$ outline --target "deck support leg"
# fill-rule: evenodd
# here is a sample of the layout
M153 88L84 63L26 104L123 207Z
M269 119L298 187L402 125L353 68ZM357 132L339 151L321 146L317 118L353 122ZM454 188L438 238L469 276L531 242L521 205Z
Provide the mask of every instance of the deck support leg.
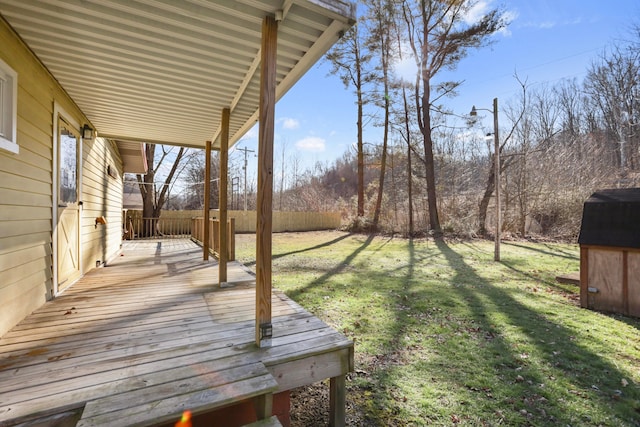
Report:
M254 403L256 414L257 420L261 420L266 419L272 416L273 406L273 394L269 393L267 394L261 395L254 398Z
M330 379L330 402L329 427L344 427L346 422L346 376L344 374Z

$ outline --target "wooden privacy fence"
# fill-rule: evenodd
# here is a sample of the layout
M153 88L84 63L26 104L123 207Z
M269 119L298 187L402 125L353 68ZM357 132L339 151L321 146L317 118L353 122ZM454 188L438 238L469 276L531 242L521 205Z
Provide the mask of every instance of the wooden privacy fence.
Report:
M341 212L301 212L273 211L272 232L290 232L320 230L334 230L341 227ZM183 210L177 211L163 210L158 223L159 230L150 237L169 237L171 225L178 231L185 232L186 223L190 228L192 218L202 217L202 210ZM248 211L228 210L228 218L235 218L235 232L240 233L256 233L257 216L256 211ZM123 232L125 238L144 238L141 232L145 221L142 216L142 210L125 209L126 219ZM219 212L216 208L210 211L210 218L219 217ZM152 218L145 220L151 224L147 226L153 229ZM184 238L185 234L179 234L175 236ZM131 229L132 236L126 233ZM191 231L186 231L187 238ZM129 218L133 223L130 227Z
M215 256L219 258L220 250L219 244L220 222L218 219L209 219L210 223L209 244L208 246ZM204 238L204 218L191 218L191 238L201 244L203 244ZM228 260L231 261L235 260L235 218L230 218L227 224L228 240Z
M273 217L272 230L274 233L281 232L291 232L321 230L332 230L339 229L341 225L341 212L303 212L273 211ZM229 211L228 214L236 219L236 231L239 233L255 233L257 220L256 211ZM217 210L212 210L212 216L219 215Z

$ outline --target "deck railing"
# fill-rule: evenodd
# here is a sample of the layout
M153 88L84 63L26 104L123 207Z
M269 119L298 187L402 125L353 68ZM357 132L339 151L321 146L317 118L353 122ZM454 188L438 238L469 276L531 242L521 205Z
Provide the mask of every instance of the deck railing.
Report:
M191 236L191 218L152 218L128 217L124 233L126 239L147 239L170 238L187 238Z
M219 243L220 223L218 219L210 219L209 247L215 256L219 258L220 250ZM204 218L191 218L191 238L203 245L204 237ZM227 224L228 240L228 260L230 261L235 260L235 218L230 218Z

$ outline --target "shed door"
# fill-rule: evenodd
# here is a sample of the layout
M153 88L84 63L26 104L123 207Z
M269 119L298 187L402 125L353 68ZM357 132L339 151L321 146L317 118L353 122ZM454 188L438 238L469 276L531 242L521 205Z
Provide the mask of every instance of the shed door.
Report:
M76 280L80 275L79 245L80 233L80 215L78 195L79 160L78 156L79 134L61 118L58 118L58 190L57 261L58 293Z

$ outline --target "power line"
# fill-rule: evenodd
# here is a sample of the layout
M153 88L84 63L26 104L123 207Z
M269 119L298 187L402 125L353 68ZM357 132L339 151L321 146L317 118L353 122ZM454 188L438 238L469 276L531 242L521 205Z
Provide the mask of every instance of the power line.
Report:
M201 185L205 183L205 181L199 181L201 182L190 183L186 185L190 185L189 186ZM213 179L212 179L208 182L214 182L219 181L219 178L215 178Z
M164 186L168 186L172 185L170 183L158 182L153 182L149 183L145 182L129 181L125 181L125 186L126 184L139 185L151 185Z

